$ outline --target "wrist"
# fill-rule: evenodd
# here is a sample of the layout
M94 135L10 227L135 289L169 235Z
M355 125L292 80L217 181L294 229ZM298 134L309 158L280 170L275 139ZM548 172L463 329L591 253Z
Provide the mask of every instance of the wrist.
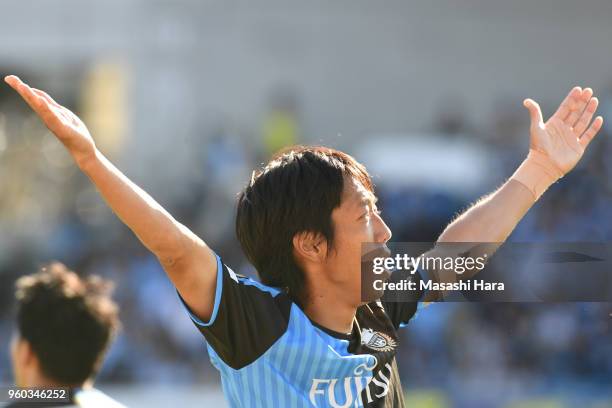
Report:
M96 162L99 160L99 151L96 149L94 149L90 152L85 154L75 155L73 156L76 163L80 170L86 173L89 168Z
M530 149L528 156L522 163L511 177L511 179L523 184L533 195L536 201L542 195L547 188L563 176L563 172L552 162L548 156L543 153L536 150Z

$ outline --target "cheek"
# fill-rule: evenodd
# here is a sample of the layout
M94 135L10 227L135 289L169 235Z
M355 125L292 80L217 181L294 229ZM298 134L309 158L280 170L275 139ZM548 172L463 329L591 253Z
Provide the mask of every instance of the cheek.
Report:
M361 272L361 263L362 241L358 236L352 235L353 236L338 237L336 243L333 261L335 265L335 270L340 272L344 281L349 281L354 282L359 280Z
M361 244L362 240L360 232L353 229L349 229L335 235L334 247L336 251L336 255L342 260L347 261L354 256L354 254L360 252Z

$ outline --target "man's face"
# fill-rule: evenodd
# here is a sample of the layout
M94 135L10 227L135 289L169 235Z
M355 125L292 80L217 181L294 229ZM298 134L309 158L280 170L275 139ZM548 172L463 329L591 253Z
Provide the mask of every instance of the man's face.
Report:
M348 300L356 305L362 304L361 287L361 275L362 243L380 243L380 255L385 256L387 252L385 243L391 238L391 231L382 219L376 205L376 197L359 182L353 179L346 179L340 206L332 212L332 220L334 231L334 239L333 246L326 261L326 270L334 272L329 275L330 282L340 288L342 294L346 295Z

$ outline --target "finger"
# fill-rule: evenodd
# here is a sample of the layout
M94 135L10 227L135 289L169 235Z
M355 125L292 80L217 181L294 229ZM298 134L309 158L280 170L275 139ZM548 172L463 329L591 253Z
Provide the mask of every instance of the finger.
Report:
M26 102L42 120L50 128L54 126L58 120L57 113L53 111L52 106L46 99L36 93L33 88L30 87L14 75L12 75L5 78L5 81L14 89L15 89Z
M571 127L574 127L584 111L586 107L588 102L592 98L593 92L591 88L587 88L583 90L583 91L570 113L567 117L564 122Z
M591 121L594 114L597 109L598 103L598 99L595 97L591 98L586 107L580 118L575 125L573 129L574 133L579 137L584 133L588 126Z
M603 123L603 118L599 115L591 124L584 134L580 137L579 142L585 149L588 145L594 138L602 127Z
M8 75L7 77L6 75L4 79L7 84L11 85L11 83L20 79L15 75Z
M534 100L530 99L524 99L523 105L529 110L531 122L531 128L541 127L543 124L543 119L540 107Z
M55 107L62 108L62 106L58 103L49 95L45 92L41 90L35 88L31 88L36 94L44 99L50 104Z
M575 106L582 93L582 89L579 87L574 87L568 94L564 100L563 100L558 109L553 116L558 118L563 121L568 116L571 111L573 106Z
M35 112L40 113L39 111L41 107L41 102L44 101L42 97L38 96L31 88L20 79L16 76L11 75L5 78L5 80L25 101Z

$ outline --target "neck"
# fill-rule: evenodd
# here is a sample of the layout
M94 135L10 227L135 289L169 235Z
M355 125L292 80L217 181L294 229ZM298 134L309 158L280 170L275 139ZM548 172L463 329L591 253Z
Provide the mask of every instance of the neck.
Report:
M304 305L304 312L311 320L328 329L341 333L349 333L352 331L353 323L357 307L349 304L340 296L336 293L325 292L311 292L307 300Z
M71 388L69 389L78 388L88 388L92 385L90 381L87 381L81 384L71 384L73 385L64 384L48 378L40 373L36 372L31 374L27 380L27 387L40 388Z

